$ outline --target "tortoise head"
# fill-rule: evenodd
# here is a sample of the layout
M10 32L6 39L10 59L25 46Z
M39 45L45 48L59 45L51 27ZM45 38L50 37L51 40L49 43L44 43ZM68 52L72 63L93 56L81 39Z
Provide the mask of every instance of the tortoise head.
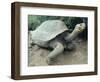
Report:
M72 33L71 33L67 36L65 38L66 41L71 41L76 38L78 34L82 32L85 28L86 27L85 23L79 23L81 24L77 24L74 29Z
M82 32L85 28L86 27L85 23L79 23L81 24L77 24L75 27L74 31L78 32L78 33Z

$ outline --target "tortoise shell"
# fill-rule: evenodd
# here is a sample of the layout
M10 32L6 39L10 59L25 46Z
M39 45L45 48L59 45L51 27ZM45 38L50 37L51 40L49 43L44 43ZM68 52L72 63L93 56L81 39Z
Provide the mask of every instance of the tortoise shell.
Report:
M33 42L38 44L43 42L47 42L51 40L57 36L58 35L64 32L65 31L69 30L68 29L64 22L60 20L48 20L44 22L39 26L38 25L37 29L31 32L32 36L32 38Z

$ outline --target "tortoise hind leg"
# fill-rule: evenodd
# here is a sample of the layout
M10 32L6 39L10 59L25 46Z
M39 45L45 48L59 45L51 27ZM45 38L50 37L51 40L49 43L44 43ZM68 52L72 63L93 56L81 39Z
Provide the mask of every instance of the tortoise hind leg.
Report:
M50 63L50 60L54 58L58 55L64 51L64 47L62 43L58 42L55 42L49 46L52 47L54 50L47 56L48 60L48 63Z

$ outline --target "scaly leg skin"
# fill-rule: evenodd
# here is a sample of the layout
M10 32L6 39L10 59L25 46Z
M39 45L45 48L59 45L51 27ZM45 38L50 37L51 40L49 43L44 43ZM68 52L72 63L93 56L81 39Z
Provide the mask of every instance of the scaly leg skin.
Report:
M51 61L51 60L64 51L64 47L62 43L58 42L54 42L49 46L52 47L54 49L47 57L47 61L49 65Z

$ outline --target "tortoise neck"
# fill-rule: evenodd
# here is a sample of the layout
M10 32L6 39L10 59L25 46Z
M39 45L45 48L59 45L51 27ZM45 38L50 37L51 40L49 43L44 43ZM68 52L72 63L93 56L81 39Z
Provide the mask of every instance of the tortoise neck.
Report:
M68 41L71 41L76 38L76 36L80 33L75 31L77 30L72 30L74 31L64 38Z

